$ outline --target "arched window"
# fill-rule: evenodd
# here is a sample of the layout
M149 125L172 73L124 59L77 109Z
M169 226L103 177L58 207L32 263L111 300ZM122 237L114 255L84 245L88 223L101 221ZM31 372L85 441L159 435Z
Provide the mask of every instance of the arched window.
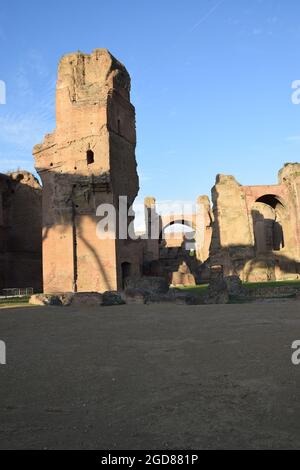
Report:
M88 150L87 153L87 164L89 165L94 163L94 152L92 150Z

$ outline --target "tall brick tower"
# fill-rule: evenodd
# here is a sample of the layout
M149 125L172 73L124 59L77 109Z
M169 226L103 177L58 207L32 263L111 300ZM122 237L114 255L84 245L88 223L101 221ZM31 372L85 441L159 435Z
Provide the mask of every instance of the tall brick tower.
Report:
M99 220L96 216L96 209L101 204L112 204L117 209L119 196L127 195L129 207L133 202L138 192L138 179L135 156L136 137L135 124L135 110L130 101L130 77L124 66L105 49L96 49L90 56L79 52L63 56L59 65L56 98L56 130L45 137L43 144L34 146L35 166L43 182L43 268L44 292L101 291L118 289L122 282L122 261L129 262L122 254L123 242L116 239L102 240L97 237L96 228ZM131 255L127 245L126 254Z

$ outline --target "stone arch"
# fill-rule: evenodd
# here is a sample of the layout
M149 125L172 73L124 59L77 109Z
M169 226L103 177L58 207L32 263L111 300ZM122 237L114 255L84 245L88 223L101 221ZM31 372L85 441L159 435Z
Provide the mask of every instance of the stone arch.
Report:
M265 194L256 199L255 203L256 202L260 202L265 204L268 205L274 209L279 206L284 207L285 207L284 203L281 197L277 195L273 194Z
M270 253L274 251L279 251L283 249L285 245L284 225L285 207L283 200L279 196L272 194L265 194L256 199L251 211L253 226L253 231L256 253L257 255Z
M160 236L162 236L166 229L174 225L180 225L188 227L194 230L196 230L196 226L193 220L177 218L172 219L172 221L170 217L170 220L164 224L163 225L161 229Z
M196 229L195 223L191 220L188 219L174 218L163 225L161 229L160 235L160 239L161 243L165 243L167 238L169 239L169 245L172 237L165 237L168 229L177 225L179 226L191 229L188 233L192 233L194 235L187 237L185 237L183 229L182 232L176 232L181 234L181 236L176 237L175 234L173 238L175 242L173 246L182 246L188 241L190 246L189 249L196 249L195 243Z

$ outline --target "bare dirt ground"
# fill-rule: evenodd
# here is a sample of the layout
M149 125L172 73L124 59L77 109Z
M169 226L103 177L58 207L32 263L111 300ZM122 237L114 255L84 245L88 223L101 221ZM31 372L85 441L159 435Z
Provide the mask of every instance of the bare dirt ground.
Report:
M300 337L300 302L273 304L209 306L130 306L99 308L21 308L0 310L0 340L5 340L7 347L7 365L0 367L0 449L140 449L283 448L300 448L300 367L291 364L291 343Z

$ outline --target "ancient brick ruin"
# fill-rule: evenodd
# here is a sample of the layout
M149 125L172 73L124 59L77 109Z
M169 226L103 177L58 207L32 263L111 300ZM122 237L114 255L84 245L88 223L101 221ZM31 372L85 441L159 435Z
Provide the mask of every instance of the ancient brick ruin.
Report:
M241 186L233 176L217 175L216 183L212 190L212 207L207 196L199 197L198 204L202 205L203 223L200 229L204 231L198 244L199 236L195 233L196 258L190 258L183 249L184 239L176 245L176 241L159 239L156 246L154 241L147 245L152 247L152 274L161 275L168 270L170 282L175 285L190 285L199 282L209 281L211 269L219 268L225 276L238 275L242 280L251 282L277 280L298 279L300 275L300 215L299 211L300 183L300 163L286 164L280 171L278 184L262 186ZM188 217L174 216L161 216L162 230L171 223L181 223L193 227L196 213Z
M102 241L97 237L96 228L99 219L96 215L96 209L101 204L112 204L118 209L118 197L125 194L128 198L128 207L132 204L139 189L135 155L136 138L135 123L135 111L130 101L130 77L124 66L119 62L105 49L97 49L90 55L79 53L64 56L59 65L56 100L56 130L51 134L46 136L43 144L34 147L35 166L43 182L43 267L45 292L99 291L116 290L122 288L123 276L139 275L142 263L141 252L136 244L134 250L131 240L107 239ZM117 223L116 236L119 229Z
M300 275L300 164L286 164L279 174L278 184L266 186L241 186L233 176L218 175L212 191L212 205L207 195L198 198L196 211L190 214L160 215L156 212L156 203L153 197L145 199L145 214L147 233L133 240L124 235L124 227L119 225L119 196L127 196L126 210L132 206L139 189L135 151L136 143L135 110L130 101L130 77L124 66L105 49L97 49L90 55L78 52L64 56L59 65L56 96L56 130L51 134L46 135L43 143L34 147L35 166L42 181L42 188L34 176L24 170L0 176L0 256L1 266L0 289L16 287L33 287L35 291L54 292L103 292L123 289L126 278L138 278L143 275L165 277L172 285L193 285L200 282L208 282L212 273L221 271L225 276L238 275L244 281L298 279ZM98 239L97 225L105 216L97 212L97 207L110 203L116 210L116 222L111 239ZM193 251L188 246L184 236L175 241L163 233L167 228L176 223L185 224L193 231ZM157 231L156 237L149 238L155 221ZM132 215L126 223L125 232L134 219Z
M167 276L169 283L174 286L182 285L187 286L194 285L203 280L203 263L209 258L209 250L212 234L212 213L209 198L206 196L201 196L197 199L193 213L172 213L161 215L157 214L156 201L154 197L144 199L145 203L146 225L150 234L152 228L149 221L154 220L153 213L156 214L158 230L156 239L147 239L144 243L144 269L146 268L148 274L159 276ZM189 236L183 232L170 234L165 231L176 224L191 228Z
M41 291L42 285L42 189L36 178L31 174L25 171L18 171L5 175L0 173L0 263L1 267L0 276L0 290L14 288L32 288L36 291Z
M287 164L279 171L279 180L277 185L257 186L243 186L238 183L233 176L218 175L212 193L214 218L213 227L213 237L210 252L210 265L221 265L225 275L237 274L245 281L259 281L293 279L298 279L300 271L300 216L299 207L300 185L300 164Z

